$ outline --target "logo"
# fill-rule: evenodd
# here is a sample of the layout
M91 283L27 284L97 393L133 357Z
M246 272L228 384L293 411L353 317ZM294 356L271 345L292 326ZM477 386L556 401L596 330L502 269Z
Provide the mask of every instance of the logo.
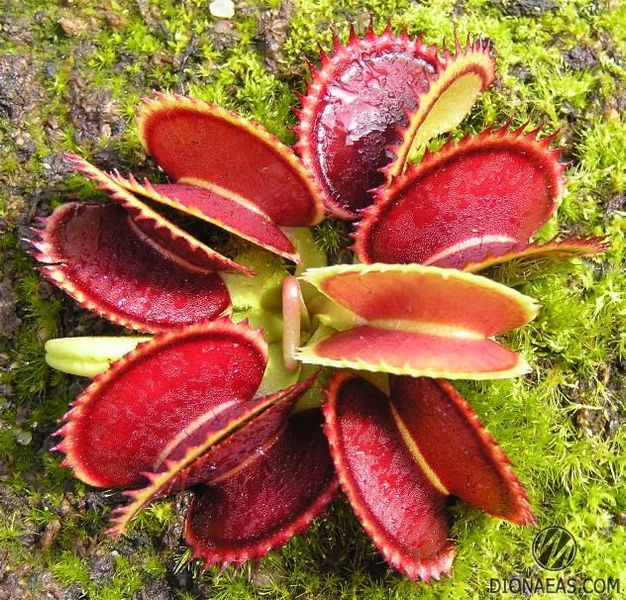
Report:
M562 527L556 526L551 526L542 530L535 536L532 547L532 554L535 561L539 566L547 570L554 571L559 571L564 569L571 565L576 555L577 547L576 542L572 534Z
M487 594L513 594L526 598L535 594L573 594L578 596L592 594L596 597L604 597L608 594L620 594L622 590L619 577L611 577L601 578L581 575L568 577L562 573L554 575L533 572L528 576L514 576L510 578L491 578L487 587ZM576 556L577 550L576 542L572 534L564 528L557 526L549 526L540 531L535 537L532 546L532 556L538 566L549 571L561 571L571 565Z

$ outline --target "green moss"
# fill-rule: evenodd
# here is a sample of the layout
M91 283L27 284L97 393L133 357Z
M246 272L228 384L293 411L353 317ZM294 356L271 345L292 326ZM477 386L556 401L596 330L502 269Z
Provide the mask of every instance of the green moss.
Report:
M404 27L433 44L468 34L489 36L497 53L499 82L482 97L454 136L479 131L490 123L539 124L561 131L558 141L570 162L567 191L558 215L543 232L545 237L564 231L609 236L611 247L600 259L556 265L540 262L495 268L490 275L540 300L543 307L536 321L506 339L535 365L533 373L521 380L458 384L511 459L527 490L540 527L558 523L572 531L579 545L578 557L567 574L578 577L622 577L622 590L626 585L623 557L626 534L617 517L626 511L626 428L596 427L623 413L624 391L617 365L626 359L626 279L623 271L626 229L624 212L607 210L613 198L625 192L626 123L615 101L626 80L623 51L626 35L626 6L599 10L584 0L566 1L536 17L508 17L498 3L486 0L410 2L406 0L375 2L298 0L275 66L269 69L256 41L261 11L279 7L281 1L239 2L230 32L216 34L205 0L157 0L142 14L138 3L81 1L68 4L26 0L1 7L0 13L33 21L30 44L13 38L2 53L33 53L38 61L55 63L56 72L41 79L45 101L24 118L23 129L32 136L36 152L26 161L18 160L11 122L0 122L0 216L11 215L12 196L49 196L52 206L63 200L95 198L93 186L74 176L48 191L42 159L52 153L77 149L88 156L100 147L116 150L124 170L149 170L133 124L136 102L153 88L190 93L254 118L286 142L292 142L296 93L305 91L306 59L316 61L318 43L330 49L332 23L344 40L351 19L363 30L371 13L378 29L389 19L396 30ZM0 427L0 458L11 466L1 483L27 498L18 516L0 520L0 550L14 566L50 570L60 585L75 584L93 599L129 599L150 577L165 578L165 565L184 564L185 548L163 545L163 534L176 520L171 502L157 503L136 520L128 541L113 542L104 535L110 508L103 506L80 507L87 490L77 483L60 532L49 550L33 552L26 540L34 530L36 539L57 515L72 479L43 443L68 405L72 379L50 372L43 360L43 341L63 332L67 302L59 294L43 300L30 260L19 250L12 258L23 325L9 353L12 367L2 382L14 388ZM452 534L459 543L453 578L433 585L415 584L388 570L341 499L306 533L254 566L246 565L237 571L191 567L197 587L180 593L181 598L477 598L485 597L490 578L510 578L535 571L530 549L535 530L499 522L465 506L455 506ZM84 76L93 88L107 90L127 126L120 137L79 148L70 114L71 79ZM121 549L109 581L96 584L87 560L76 556L74 547L89 541L109 550ZM327 221L315 229L315 240L327 252L336 253L348 243L344 225ZM598 65L586 70L572 70L563 57L576 44L593 48ZM77 39L65 34L57 23L62 15L86 20L89 32ZM52 115L59 122L57 138L48 137L43 126ZM14 232L0 241L4 251L19 245ZM26 431L34 435L31 444L16 444L17 434ZM181 72L180 62L194 37L196 46ZM107 10L122 17L116 25L106 18ZM593 423L582 427L582 415Z
M349 227L345 222L332 219L326 219L314 227L314 239L317 245L325 252L330 255L334 254L350 245L349 231Z

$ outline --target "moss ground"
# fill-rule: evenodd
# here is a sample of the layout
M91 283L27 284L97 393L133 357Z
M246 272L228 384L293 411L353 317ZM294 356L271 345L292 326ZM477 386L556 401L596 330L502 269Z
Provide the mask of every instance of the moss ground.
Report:
M94 196L94 190L66 172L58 156L69 149L91 157L97 164L142 174L155 171L142 152L132 122L135 103L152 89L175 90L208 99L259 121L289 143L297 92L304 92L305 58L315 62L317 43L329 49L332 23L344 39L350 19L363 31L371 13L378 28L389 18L396 31L405 26L431 44L479 33L492 39L500 76L456 133L477 132L490 123L540 124L560 131L557 141L571 164L566 195L558 215L545 229L545 237L560 231L610 236L611 248L599 260L500 267L490 275L542 301L540 318L508 339L535 366L531 375L519 380L459 386L510 457L527 489L539 526L564 525L578 541L578 557L564 574L574 579L620 577L622 594L626 593L626 325L625 221L626 149L626 3L615 1L478 0L380 1L317 0L236 2L236 16L229 22L211 18L206 0L67 1L5 0L0 7L0 286L0 468L0 598L89 598L93 600L194 598L487 598L489 580L541 576L530 554L535 529L510 526L463 506L454 507L453 537L459 542L452 578L433 585L413 584L387 569L341 498L309 531L257 564L222 572L185 566L185 549L179 538L185 496L153 506L137 519L128 536L116 543L104 534L110 508L121 500L120 495L88 489L72 479L49 450L56 421L86 382L50 371L43 361L42 345L48 337L115 331L110 326L73 308L72 303L40 280L18 242L31 218L68 199ZM321 244L335 252L343 237L343 228L326 224L317 231ZM585 597L620 597L616 590Z

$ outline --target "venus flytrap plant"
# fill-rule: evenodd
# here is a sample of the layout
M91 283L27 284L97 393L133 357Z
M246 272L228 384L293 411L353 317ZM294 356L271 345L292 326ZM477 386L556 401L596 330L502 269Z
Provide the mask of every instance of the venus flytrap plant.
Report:
M87 308L120 325L155 337L54 341L47 345L49 364L76 373L98 376L65 416L57 449L65 454L64 462L88 485L125 488L130 502L116 511L111 533L119 536L136 513L153 499L190 487L195 495L184 528L192 557L223 566L261 557L307 527L332 499L339 482L367 533L389 563L413 579L429 580L450 572L455 546L448 538L447 500L453 495L496 516L523 525L534 521L526 496L508 460L466 402L443 379L491 379L521 375L528 367L522 358L492 338L533 320L538 307L531 298L471 272L515 258L593 254L603 249L599 240L566 240L537 245L529 240L555 211L562 191L562 167L548 139L502 127L425 154L418 166L407 164L429 139L456 126L496 75L488 44L478 40L442 54L403 33L395 38L389 27L378 37L371 28L361 40L353 31L345 47L335 38L333 57L325 56L302 102L297 147L302 159L257 125L210 104L181 96L157 94L140 106L139 131L142 143L174 183L154 184L103 172L75 155L67 157L74 167L109 193L112 204L72 203L60 207L43 224L32 244L43 274ZM342 219L362 218L355 229L355 254L364 264L328 266L305 228L320 222L325 210ZM208 227L216 227L296 264L294 276L259 253L229 257L200 239ZM334 366L321 412L317 365ZM184 224L195 220L192 236Z

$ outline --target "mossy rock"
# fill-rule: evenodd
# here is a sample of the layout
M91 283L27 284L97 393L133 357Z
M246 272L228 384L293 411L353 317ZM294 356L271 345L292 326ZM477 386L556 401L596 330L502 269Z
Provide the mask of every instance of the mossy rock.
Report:
M187 566L181 531L187 496L156 504L137 519L127 536L116 542L104 535L111 507L123 500L119 495L90 489L75 481L50 451L57 420L87 382L49 370L43 359L43 343L53 336L119 333L119 329L77 309L72 302L40 280L19 242L31 220L64 201L96 196L94 188L68 172L60 153L77 150L101 166L159 177L140 146L132 118L137 101L153 89L179 91L206 99L255 119L290 144L297 93L305 90L306 59L316 61L317 45L330 47L332 24L344 39L351 20L362 31L372 17L378 29L389 19L394 29L422 35L427 43L480 34L490 39L496 52L499 77L454 135L480 131L490 123L537 124L560 131L557 141L570 163L567 191L558 215L543 231L546 238L557 232L608 236L611 248L596 260L500 267L490 275L541 301L540 318L506 340L535 366L532 375L519 380L464 384L459 386L511 459L528 492L539 526L563 525L579 543L577 556L564 575L575 578L621 579L622 594L626 586L626 458L626 275L624 271L626 160L626 4L614 1L515 2L506 0L383 0L372 2L317 0L238 2L231 21L212 18L206 0L125 2L4 0L0 14L0 337L0 598L87 598L94 600L193 598L487 598L491 581L547 576L534 563L530 549L537 529L511 526L463 506L454 507L453 537L459 542L452 578L432 585L415 584L388 570L341 498L309 531L255 565L224 571ZM346 230L329 222L316 229L316 239L325 250L340 253ZM620 598L614 586L603 596Z

